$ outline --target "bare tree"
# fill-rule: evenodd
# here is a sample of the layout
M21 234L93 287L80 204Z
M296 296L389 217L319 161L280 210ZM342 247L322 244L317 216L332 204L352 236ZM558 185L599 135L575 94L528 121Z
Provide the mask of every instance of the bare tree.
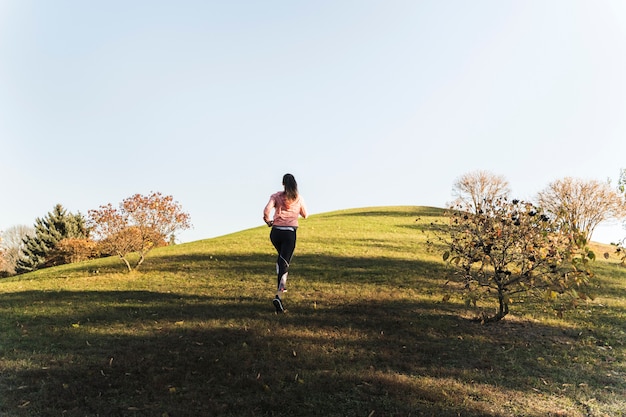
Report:
M30 236L34 236L34 228L26 225L17 225L9 228L2 233L0 243L0 251L2 254L2 260L0 269L11 275L15 273L15 269L17 262L20 258L21 252L25 246L24 240Z
M622 266L626 265L626 237L624 237L617 242L612 242L611 245L615 246L615 252L621 260L621 264ZM618 182L618 192L626 199L626 169L621 168L620 172L620 176ZM622 222L622 227L626 230L626 222ZM604 254L605 258L610 257L608 252Z
M496 175L487 171L479 170L473 172L467 173L458 178L453 186L453 193L456 197L455 205L461 204L477 214L481 211L482 206L487 202L494 201L501 198L506 198L510 194L510 190L508 182L503 176Z
M608 220L622 220L626 214L626 206L623 197L618 190L613 189L609 181L603 183L596 180L585 180L569 177L549 183L547 188L537 194L537 204L557 220L562 227L576 233L580 233L588 241L598 224Z
M1 277L7 274L6 269L5 250L2 246L2 233L0 230L0 277Z

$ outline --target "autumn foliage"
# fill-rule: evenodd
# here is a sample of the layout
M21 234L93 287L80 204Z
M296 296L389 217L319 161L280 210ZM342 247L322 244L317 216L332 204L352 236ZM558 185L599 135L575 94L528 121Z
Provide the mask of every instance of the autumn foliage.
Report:
M122 201L117 209L110 204L101 206L98 210L89 210L89 223L92 234L98 243L99 249L102 253L119 256L126 265L129 271L137 268L144 262L146 254L155 247L164 246L169 238L178 230L190 228L189 215L183 211L179 203L174 201L172 196L164 196L160 193L154 192L147 196L137 194ZM139 253L139 258L136 264L132 266L126 255L133 252Z
M100 254L97 243L90 239L84 238L67 238L58 242L55 247L51 250L45 265L48 266L52 266L65 264L84 261L98 257Z
M454 271L452 282L456 282L468 305L477 305L480 300L492 300L496 302L495 313L482 312L479 318L485 322L502 320L508 313L511 304L525 293L539 295L559 312L589 296L587 289L589 280L593 275L589 268L589 261L594 259L594 254L586 248L584 236L554 221L539 208L531 204L516 200L509 201L505 198L484 201L478 214L473 212L474 206L455 206L449 212L449 236L445 240L444 260L449 262Z

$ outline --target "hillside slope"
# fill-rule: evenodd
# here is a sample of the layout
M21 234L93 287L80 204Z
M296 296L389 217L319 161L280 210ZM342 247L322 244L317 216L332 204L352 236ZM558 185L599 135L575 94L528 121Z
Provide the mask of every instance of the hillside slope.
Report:
M319 214L301 222L286 298L287 314L275 315L271 300L275 286L274 252L268 238L269 228L259 227L217 238L157 249L151 253L139 272L127 273L119 259L111 258L54 268L0 281L0 373L0 416L408 416L621 416L626 408L626 359L623 323L626 316L626 273L611 260L598 260L598 299L560 320L533 303L516 305L503 323L484 327L466 320L466 308L459 299L441 303L441 288L447 272L439 253L427 251L425 243L431 222L441 220L443 210L426 207L378 207Z

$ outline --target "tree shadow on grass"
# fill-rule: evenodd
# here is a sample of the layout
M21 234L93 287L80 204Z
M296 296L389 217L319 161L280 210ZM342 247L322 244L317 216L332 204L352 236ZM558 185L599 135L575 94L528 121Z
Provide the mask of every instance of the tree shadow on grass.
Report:
M314 307L307 299L294 297L289 314L275 315L267 301L233 294L202 296L142 291L81 292L76 291L4 293L0 319L4 338L1 351L0 414L15 416L211 416L216 415L353 416L374 415L503 416L501 407L491 412L493 398L466 399L475 383L489 388L485 393L542 390L538 377L549 381L551 387L567 383L561 370L578 336L574 333L535 323L512 323L505 327L481 326L444 311L439 304L401 300L383 302L328 299ZM623 381L586 369L589 386L600 382L623 388ZM538 416L543 414L530 408L524 415ZM540 355L548 360L536 361Z
M406 285L422 281L427 278L438 284L441 276L445 276L446 267L439 262L388 257L362 256L346 256L326 254L302 254L296 253L290 267L290 276L296 276L306 282L324 281L331 284L368 282L389 285L401 284ZM204 257L196 255L189 256L185 255L171 256L166 259L154 259L141 271L145 273L153 272L188 273L195 276L206 274L237 277L243 274L248 275L268 277L275 276L276 255L271 252L265 253L239 254L227 256Z

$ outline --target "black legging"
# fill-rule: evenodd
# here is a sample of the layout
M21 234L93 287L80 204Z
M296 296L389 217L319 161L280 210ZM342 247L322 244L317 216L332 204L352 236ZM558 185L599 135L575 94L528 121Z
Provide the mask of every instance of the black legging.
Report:
M282 292L285 288L288 273L289 265L293 256L296 244L296 227L286 227L274 226L271 231L270 236L270 240L278 252L277 263L277 292Z

